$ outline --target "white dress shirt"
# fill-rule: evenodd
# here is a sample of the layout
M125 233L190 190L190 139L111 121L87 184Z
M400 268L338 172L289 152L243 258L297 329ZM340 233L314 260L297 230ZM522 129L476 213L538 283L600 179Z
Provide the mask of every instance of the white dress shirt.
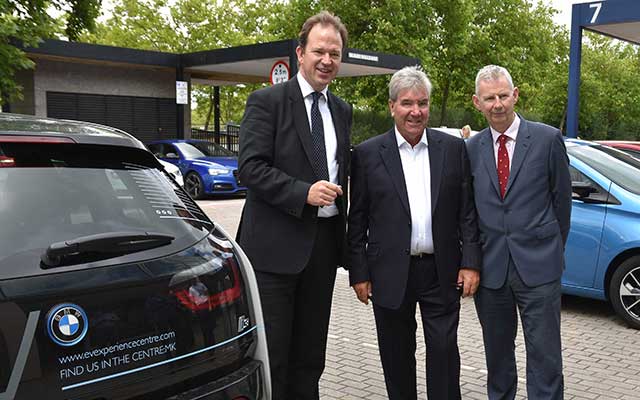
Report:
M504 133L509 139L505 143L509 159L509 169L511 169L516 140L520 124L520 118L516 114L514 121L510 126ZM490 130L492 135L494 150L494 158L496 162L496 169L497 167L498 153L499 145L498 138L502 134L491 127L490 126Z
M319 110L323 121L324 137L329 177L331 183L338 184L338 174L339 166L337 160L337 139L335 129L330 111L328 105L327 86L321 91L322 95L318 101ZM299 72L297 77L305 103L310 130L311 132L311 109L313 101L311 94L315 91ZM329 217L337 215L339 212L334 202L331 205L318 208L318 217Z
M430 177L430 168L426 130L422 135L420 142L414 148L403 138L396 127L395 132L403 170L410 208L411 220L411 255L417 255L421 253L434 253L432 229Z

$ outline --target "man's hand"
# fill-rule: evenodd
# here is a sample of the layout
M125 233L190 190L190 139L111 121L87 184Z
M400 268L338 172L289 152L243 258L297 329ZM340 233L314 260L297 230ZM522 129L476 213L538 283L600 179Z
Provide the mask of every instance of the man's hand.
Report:
M466 268L461 268L458 273L458 277L457 282L458 286L462 288L462 297L473 296L477 290L479 285L480 277L480 273L478 270Z
M352 286L359 300L366 305L368 304L369 298L371 295L371 282L369 281L364 281L366 282L361 282L357 283Z
M341 186L337 185L324 180L322 180L314 183L310 188L307 197L307 203L314 206L326 206L331 205L335 201L336 197L342 195L343 193Z

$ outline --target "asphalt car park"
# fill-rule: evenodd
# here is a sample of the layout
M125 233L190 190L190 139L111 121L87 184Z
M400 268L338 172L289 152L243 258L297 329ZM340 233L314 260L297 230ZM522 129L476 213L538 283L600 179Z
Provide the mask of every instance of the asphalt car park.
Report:
M614 399L637 400L640 396L640 331L633 329L616 313L608 302L589 298L563 294L562 305L562 330L565 385L565 400L603 400ZM337 278L334 293L328 344L327 366L320 383L322 400L342 400L353 399L382 400L387 398L377 345L375 326L372 309L359 303L348 283L346 272L340 268ZM461 383L463 399L486 399L486 372L481 331L472 299L463 299L458 333L461 358ZM204 211L232 235L236 232L244 199L217 199L198 202ZM526 399L525 369L526 365L523 337L520 332L516 342L519 376L518 399ZM426 398L425 375L426 350L423 342L418 340L417 356L419 398Z
M213 223L137 139L121 131L99 125L0 113L0 332L0 400L41 399L161 399L260 400L268 398L269 384L266 345L255 277L246 257L224 230Z

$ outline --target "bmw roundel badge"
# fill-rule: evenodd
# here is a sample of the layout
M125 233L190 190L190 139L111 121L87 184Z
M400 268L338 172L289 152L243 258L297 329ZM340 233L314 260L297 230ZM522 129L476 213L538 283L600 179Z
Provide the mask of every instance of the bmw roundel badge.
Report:
M57 344L63 346L72 346L78 343L85 337L88 329L88 319L83 309L77 305L69 303L55 305L47 315L47 332L50 338Z

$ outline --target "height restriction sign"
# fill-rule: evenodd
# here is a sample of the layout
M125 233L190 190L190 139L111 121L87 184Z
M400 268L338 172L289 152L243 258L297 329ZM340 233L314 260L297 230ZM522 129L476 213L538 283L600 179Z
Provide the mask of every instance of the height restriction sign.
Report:
M289 80L289 73L290 73L288 64L284 61L276 61L271 69L270 76L270 81L272 85L284 82Z

